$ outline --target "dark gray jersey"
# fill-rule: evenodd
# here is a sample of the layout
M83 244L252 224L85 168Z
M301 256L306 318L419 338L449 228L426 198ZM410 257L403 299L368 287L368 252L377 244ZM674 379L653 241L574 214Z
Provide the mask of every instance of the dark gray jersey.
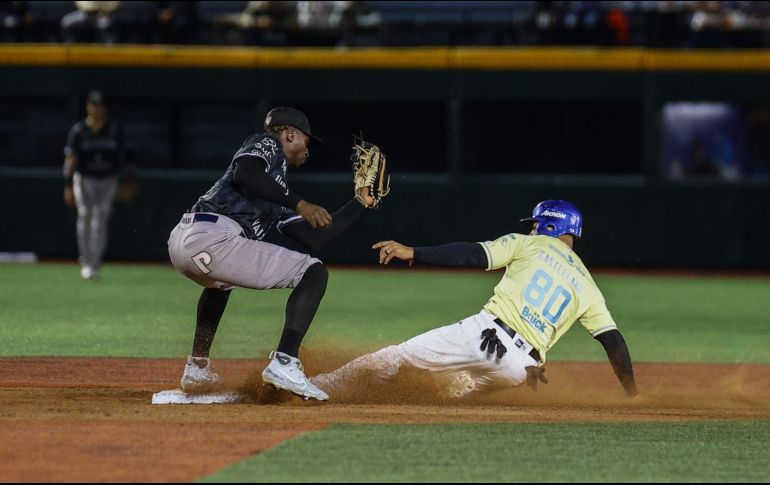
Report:
M297 214L292 210L264 200L249 199L237 189L233 181L235 169L239 161L245 157L255 157L264 162L266 173L288 191L287 172L287 164L282 146L276 138L264 133L259 133L249 137L235 154L225 173L206 194L202 196L192 208L191 212L210 212L224 215L236 221L243 228L245 236L251 239L262 240L276 223L286 222L298 218Z
M93 133L84 120L77 122L70 130L65 148L65 155L74 155L77 159L76 172L86 176L103 177L116 175L121 171L125 162L123 131L121 125L113 119L108 119L102 131L97 134Z

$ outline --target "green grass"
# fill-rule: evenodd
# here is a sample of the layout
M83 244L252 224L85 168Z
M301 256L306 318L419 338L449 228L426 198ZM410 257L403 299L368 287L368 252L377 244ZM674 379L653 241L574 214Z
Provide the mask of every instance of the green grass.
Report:
M574 424L482 424L442 425L336 425L328 429L298 437L201 480L207 482L480 482L753 482L770 481L770 422L763 421L729 422Z
M77 266L64 264L0 265L0 356L97 356L176 357L187 355L192 340L199 287L164 265L107 265L100 283L80 280ZM628 341L634 360L663 362L770 363L770 322L767 318L767 296L770 292L770 280L599 275L596 279L605 294L610 309ZM408 338L429 329L453 322L477 312L487 300L501 273L402 271L380 268L367 271L332 268L328 291L305 343L329 343L354 349L373 349ZM241 289L234 292L214 344L214 357L262 357L277 344L282 326L288 290L258 291ZM603 350L577 323L549 354L549 360L606 360Z

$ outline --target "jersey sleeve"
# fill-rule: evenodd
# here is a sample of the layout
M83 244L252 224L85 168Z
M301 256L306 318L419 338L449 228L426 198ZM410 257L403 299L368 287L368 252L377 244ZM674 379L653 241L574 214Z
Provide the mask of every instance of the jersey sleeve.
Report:
M509 234L492 241L487 241L479 243L483 248L488 260L487 271L501 268L506 266L512 261L518 257L520 253L523 244L524 238L519 235L513 234Z
M617 329L617 326L606 305L606 302L602 299L588 308L579 319L582 326L594 337L611 330Z
M285 235L283 230L288 227L301 222L305 219L295 211L290 209L286 209L278 221L276 227L280 233Z
M65 156L73 155L77 157L79 155L78 136L80 130L78 125L76 123L70 130L68 134L65 146L64 151Z
M243 157L251 157L261 159L265 164L265 173L269 173L274 168L280 157L281 148L275 140L268 136L249 139L233 157L234 162Z

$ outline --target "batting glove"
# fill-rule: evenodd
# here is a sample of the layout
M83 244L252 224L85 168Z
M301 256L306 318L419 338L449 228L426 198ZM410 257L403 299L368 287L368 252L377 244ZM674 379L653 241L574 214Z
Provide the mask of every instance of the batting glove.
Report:
M508 350L501 342L496 334L496 329L490 328L483 331L481 335L482 342L480 348L481 351L487 350L490 355L497 353L497 358L502 358Z

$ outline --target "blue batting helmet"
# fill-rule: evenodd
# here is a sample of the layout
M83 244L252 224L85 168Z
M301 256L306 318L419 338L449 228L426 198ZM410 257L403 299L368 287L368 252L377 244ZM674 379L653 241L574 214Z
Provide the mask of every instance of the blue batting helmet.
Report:
M570 234L578 238L582 236L583 216L580 210L573 204L567 201L561 200L546 200L537 204L533 211L532 217L520 220L521 223L529 223L538 222L536 234L556 237L566 234Z

